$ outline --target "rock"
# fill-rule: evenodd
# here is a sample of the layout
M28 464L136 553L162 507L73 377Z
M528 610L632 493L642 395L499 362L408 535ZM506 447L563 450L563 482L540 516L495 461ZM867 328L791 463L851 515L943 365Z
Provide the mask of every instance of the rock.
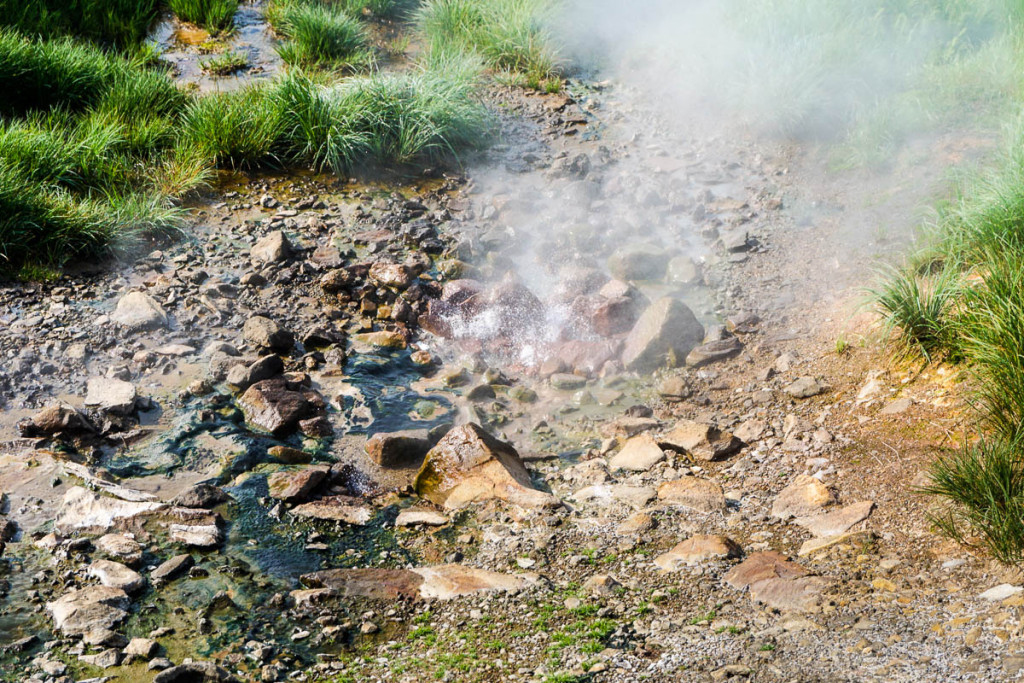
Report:
M667 364L678 365L694 347L700 343L704 336L704 329L689 308L680 301L667 297L658 300L645 310L625 340L621 361L627 369L642 372L649 372Z
M696 535L678 544L668 552L658 556L655 560L655 564L660 568L667 571L676 571L683 566L695 566L710 561L715 561L739 557L742 553L740 546L734 541L728 537L715 535Z
M640 313L640 305L634 298L624 296L600 300L589 313L589 322L591 327L597 334L608 337L628 332L635 324Z
M294 336L274 321L264 316L252 316L244 323L242 332L245 340L260 348L285 353L291 350L294 345Z
M856 532L846 533L824 537L816 537L808 540L803 543L798 551L798 557L805 557L835 545L842 543L857 546L862 546L874 539L874 534L869 531L860 531Z
M660 280L664 278L670 255L664 250L651 247L637 247L633 246L619 249L610 256L607 263L608 270L613 277L623 281L649 281Z
M142 547L133 539L123 534L112 533L102 536L94 542L99 551L110 557L116 558L130 566L137 566L142 561Z
M574 391L583 388L587 382L586 378L577 375L564 373L556 373L549 378L549 382L554 388L565 391Z
M818 513L826 506L834 502L834 498L830 490L819 480L808 475L801 474L796 477L793 482L780 492L773 503L771 512L771 516L784 520L794 517L805 517Z
M722 488L715 482L695 477L684 477L678 480L667 482L660 486L657 493L659 500L669 504L681 506L705 513L724 512L726 508L726 500Z
M0 553L2 553L2 544L10 541L16 536L18 527L14 521L6 517L0 516ZM3 503L3 494L0 494L0 507Z
M281 435L296 429L300 421L312 416L323 409L323 401L316 393L309 390L293 389L286 380L279 378L260 381L254 384L237 400L245 416L247 423L258 429L272 434Z
M669 284L679 284L686 285L698 283L701 279L701 272L699 267L694 262L692 258L687 256L679 256L672 259L668 262L666 280Z
M370 281L379 286L387 287L399 290L403 290L407 289L415 277L408 266L404 265L380 261L375 263L370 267L368 275Z
M450 519L446 516L440 513L426 509L409 508L401 511L397 517L395 523L396 526L413 526L417 525L432 526L442 526L449 523Z
M413 483L415 491L427 500L450 509L462 508L472 503L492 499L499 499L526 508L558 506L559 502L554 496L534 489L529 475L518 454L512 446L496 439L478 425L473 423L451 429L428 453Z
M783 388L783 391L794 398L804 399L819 395L825 391L825 387L815 379L811 377L802 377Z
M94 407L106 412L119 415L128 415L135 411L137 396L137 390L132 383L116 379L96 377L89 379L87 385L87 393L84 403L87 407Z
M288 502L294 502L308 498L313 491L324 481L327 475L326 467L310 467L305 469L276 472L268 476L267 483L270 497Z
M768 429L768 425L765 421L754 418L742 422L734 431L734 436L744 443L750 444L760 439Z
M868 518L874 507L873 501L863 501L846 506L834 511L818 515L798 517L794 523L805 528L815 537L822 538L837 536L844 534L855 525Z
M103 586L118 588L129 594L133 594L143 589L147 583L145 578L125 565L107 560L99 559L93 561L88 568L88 574L98 579Z
M679 402L688 398L693 394L692 388L684 377L678 376L671 376L664 379L660 385L658 392L660 396L669 402Z
M189 662L163 670L154 677L153 683L233 683L238 680L226 670L210 662Z
M190 569L194 564L194 560L191 554L184 553L173 557L160 564L158 567L151 572L150 577L154 580L166 581L175 578Z
M237 364L230 368L226 377L226 382L239 391L243 391L259 381L273 378L285 371L282 359L274 353L263 357L248 365L242 364Z
M895 415L904 413L910 409L914 404L913 398L900 398L888 404L880 410L878 412L879 415Z
M93 629L111 629L118 625L128 616L129 600L128 596L122 589L104 586L88 586L66 594L54 601L46 604L46 608L53 618L55 626L66 636L82 635Z
M810 572L802 566L789 560L777 552L769 551L752 555L725 575L724 580L730 586L738 590L749 589L753 600L784 611L804 612L813 610L819 601L820 595L829 585L828 581L820 577L810 576Z
M408 347L408 342L405 336L399 332L388 330L379 330L379 331L357 334L352 337L354 341L376 348L395 349L404 349Z
M70 405L59 403L45 408L34 416L28 423L20 426L20 431L24 437L65 435L71 436L94 433L95 429L86 416Z
M255 243L250 251L250 258L257 263L271 264L287 260L292 255L292 247L284 232L279 230L270 233Z
M978 596L980 599L992 602L1000 602L1006 599L1022 592L1024 588L1010 584L1004 583L989 589Z
M93 492L76 485L68 490L62 500L54 521L54 527L60 535L69 535L76 531L95 529L106 531L116 520L129 518L159 510L165 507L164 503L139 501L127 501Z
M386 468L420 468L427 453L435 444L429 437L427 430L410 430L405 431L386 433L382 432L374 435L365 443L364 450L377 465Z
M430 599L446 600L468 595L502 592L516 592L526 587L530 582L524 577L508 575L456 564L408 569L340 569L319 571L301 577L302 583L309 587L333 588L343 597L362 597L391 600L402 598L415 600Z
M171 524L169 528L169 540L191 547L206 549L218 546L223 541L223 533L217 524Z
M332 326L318 324L306 328L300 335L300 341L306 349L322 348L345 343L345 336L343 332L339 331Z
M309 453L300 449L284 446L276 445L278 446L272 446L267 449L267 453L279 462L287 464L309 464L312 460L312 455Z
M118 650L111 648L97 654L89 655L80 655L79 660L87 664L103 669L111 668L120 665L122 655Z
M137 657L143 659L148 660L156 655L159 649L158 643L154 639L137 637L131 639L127 646L123 649L122 653L127 656Z
M671 431L659 439L658 443L662 447L684 452L700 460L713 461L727 457L738 451L742 446L742 442L729 432L725 432L706 424L690 420L680 420Z
M608 506L624 504L634 508L642 507L655 498L657 494L652 488L632 486L621 484L598 484L586 487L574 493L572 499L578 502L591 502L603 506Z
M643 512L637 512L627 518L616 527L616 534L622 536L635 536L652 530L657 526L657 522L655 518L648 514ZM649 500L655 496L652 490Z
M128 292L118 300L115 310L110 317L111 321L132 331L151 330L169 326L168 318L164 310L153 298L142 292Z
M615 589L622 584L610 575L598 574L590 577L583 583L583 588L591 594L606 596L614 595Z
M172 500L172 504L179 507L194 509L211 509L223 503L231 501L232 497L224 490L216 486L205 483L198 483L181 492Z
M743 346L737 337L728 337L724 339L700 345L692 350L686 357L686 366L693 368L698 368L736 356L743 350Z
M647 434L642 434L628 440L619 453L614 456L609 462L609 469L616 470L646 471L665 459L665 454L651 435Z
M347 496L329 496L318 500L298 505L290 511L293 516L326 520L339 521L356 526L362 526L367 524L373 516L373 510L364 504L359 499Z

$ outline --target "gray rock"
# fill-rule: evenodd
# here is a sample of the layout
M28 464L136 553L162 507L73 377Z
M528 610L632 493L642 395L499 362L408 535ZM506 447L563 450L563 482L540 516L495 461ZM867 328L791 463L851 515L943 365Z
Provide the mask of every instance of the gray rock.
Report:
M698 368L736 356L742 351L743 345L737 337L728 337L721 340L704 344L693 349L686 357L686 365L693 368Z
M28 422L20 425L20 430L23 436L29 437L44 436L52 436L60 434L75 435L94 433L95 429L86 416L70 405L61 403L44 408Z
M365 444L364 450L378 466L389 468L418 468L429 450L437 443L429 437L429 433L425 430L408 430L406 431L374 434Z
M819 395L825 391L825 387L815 379L811 377L801 377L785 387L783 391L794 398L803 399Z
M287 260L292 255L292 246L283 231L278 230L270 233L261 239L251 248L250 257L255 262L269 264Z
M154 677L153 683L232 683L238 680L226 670L210 662L190 662L169 668L162 671Z
M194 560L191 554L186 553L170 558L158 566L150 575L151 579L164 581L172 579L189 570L194 564Z
M626 339L622 354L622 362L627 369L648 373L667 364L677 365L683 361L689 352L704 339L704 328L685 304L675 299L666 297L654 302L642 315Z
M118 588L129 594L133 594L143 589L146 584L146 579L126 565L108 560L99 559L93 561L88 569L88 574L100 580L103 586Z
M644 281L660 280L664 277L669 259L669 255L662 249L656 249L652 247L637 247L633 246L618 250L609 257L607 265L612 276L620 280L627 281L635 280Z
M269 354L248 365L239 364L232 367L227 373L226 382L238 390L243 391L258 382L275 377L284 371L284 364L280 357L274 354Z
M66 635L81 635L94 629L111 629L123 621L128 615L129 597L122 589L104 586L88 586L66 594L54 601L46 604L46 608L53 618L55 627Z
M294 344L294 336L274 321L263 316L254 316L245 321L243 328L243 337L248 341L258 347L280 352L290 351Z
M123 654L127 656L137 657L148 660L152 658L157 652L159 648L158 644L154 639L137 637L132 639L124 649Z
M132 383L117 379L96 377L88 379L87 388L87 394L84 402L87 407L94 407L106 412L119 415L127 415L134 412L138 396L136 388Z
M180 507L191 508L209 509L233 499L231 496L221 488L207 483L198 483L181 492L172 500L172 504Z
M151 330L168 326L169 322L166 312L154 299L145 293L136 291L125 294L117 303L115 310L110 317L113 322L134 331L143 330Z

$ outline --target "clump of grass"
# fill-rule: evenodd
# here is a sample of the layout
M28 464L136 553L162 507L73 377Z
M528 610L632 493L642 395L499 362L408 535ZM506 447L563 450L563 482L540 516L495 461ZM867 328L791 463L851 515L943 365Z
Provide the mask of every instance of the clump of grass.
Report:
M365 28L360 21L342 9L329 5L289 0L277 5L270 14L271 21L277 32L287 39L277 48L281 58L289 65L309 66L313 65L334 67L355 66L367 63L370 57L368 50L369 43Z
M496 69L525 75L531 83L538 85L551 79L557 73L557 58L551 38L545 26L545 21L552 8L550 0L427 0L415 11L415 23L427 39L431 52L474 52L482 56L490 66Z
M212 33L217 33L231 28L238 9L239 0L168 0L168 4L173 12L182 20L198 25Z
M249 61L247 56L238 52L230 51L202 61L201 66L202 70L212 75L219 76L226 76L245 69L249 66Z
M0 0L0 23L14 28L26 34L46 38L70 35L122 49L127 49L141 45L147 36L149 28L157 16L158 0L31 0Z
M996 560L1009 564L1020 564L1024 557L1024 464L1019 441L997 440L984 441L939 458L930 467L930 483L920 490L925 493L943 498L950 504L946 509L931 514L930 519L938 529L958 542L987 549Z
M239 92L210 94L191 103L182 116L179 134L179 148L189 150L198 157L213 160L218 166L248 167L275 161L274 148L280 136L281 120L280 109L265 88L253 86Z
M951 269L943 269L934 274L922 274L914 269L891 269L884 281L871 292L875 308L882 318L888 333L900 355L918 354L929 360L945 354L955 354L957 349L957 338L953 330L953 321L962 286L958 273Z

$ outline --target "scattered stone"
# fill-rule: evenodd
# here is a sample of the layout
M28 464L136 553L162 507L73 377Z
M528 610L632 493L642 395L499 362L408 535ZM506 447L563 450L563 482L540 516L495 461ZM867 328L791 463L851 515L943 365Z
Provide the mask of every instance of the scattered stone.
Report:
M590 577L583 583L583 588L592 594L607 596L614 595L615 589L622 584L610 575L598 574Z
M87 664L103 669L111 668L120 665L122 656L121 652L115 649L111 648L97 654L87 655L79 655L79 660Z
M95 377L88 380L87 387L87 393L84 403L87 407L94 407L105 412L120 415L128 415L135 411L137 396L137 390L133 384L119 379Z
M280 352L289 352L294 345L294 336L271 319L263 316L253 316L245 321L242 332L244 339L260 348Z
M669 256L664 250L657 250L652 247L626 247L615 252L608 259L608 269L612 276L621 281L649 281L660 280L664 278Z
M650 434L642 434L628 440L619 453L614 456L609 462L609 469L614 470L624 469L634 471L646 471L665 459L665 453Z
M529 475L518 454L512 446L496 439L477 424L472 423L451 429L428 453L413 483L414 490L421 496L448 509L459 509L472 503L492 499L500 499L525 508L558 506L559 502L554 496L534 489Z
M415 277L410 269L406 265L378 261L370 267L368 275L370 281L380 286L387 287L399 290L404 290L409 287Z
M166 506L160 502L129 501L99 494L78 485L69 489L63 498L54 521L54 526L58 533L67 535L75 531L88 530L106 531L116 520L130 518L162 509Z
M367 524L373 516L372 509L363 504L359 499L347 496L329 496L318 500L298 505L290 511L293 516L326 520L339 521L356 526L362 526Z
M783 391L794 398L804 399L816 396L824 392L826 388L814 378L810 377L802 377L783 388Z
M887 416L901 414L907 412L914 404L913 399L906 397L893 401L878 411L878 414Z
M210 662L189 662L163 670L153 678L153 683L233 683L238 680L226 670Z
M681 420L672 430L657 441L661 447L684 452L698 459L709 461L725 458L737 452L742 446L742 442L731 433L722 431L709 425L690 420Z
M819 603L821 594L829 585L828 581L820 577L811 576L807 569L776 552L771 551L754 554L728 572L724 578L725 583L738 590L749 589L753 600L784 611L811 612Z
M231 496L221 488L207 483L198 483L181 492L172 500L172 504L179 507L194 509L210 509L232 500Z
M713 341L694 348L686 357L686 366L693 368L699 368L737 356L743 349L743 345L737 337L728 337L721 340Z
M1024 591L1023 587L1005 583L989 589L978 596L980 599L992 602L999 602L1018 594Z
M456 564L448 564L439 566L410 569L343 569L325 570L302 576L301 581L305 586L335 589L342 597L362 597L391 600L401 598L416 600L427 599L446 600L467 595L500 592L516 592L526 587L531 581L523 577L508 575Z
M324 409L323 399L313 391L292 387L286 380L278 378L260 381L254 384L237 400L245 416L247 423L260 430L277 435L281 435L295 430L301 421Z
M430 449L434 446L434 442L430 439L426 430L409 430L405 431L375 434L364 444L364 449L374 462L383 468L419 468Z
M666 365L680 365L691 350L704 339L704 329L689 308L680 301L667 297L658 300L645 310L625 340L622 355L622 362L627 369L642 372L649 372Z
M99 559L93 561L88 569L88 574L98 579L103 586L118 588L129 594L133 594L143 589L147 583L145 578L125 565L108 560Z
M678 544L668 552L657 557L654 562L658 567L666 571L677 571L683 566L695 566L710 561L716 561L739 557L742 553L741 547L734 541L728 537L716 535L696 535Z
M803 543L797 553L799 557L805 557L838 544L863 545L870 541L874 538L874 534L870 531L859 531L857 532L847 533L824 537L816 537L808 540Z
M587 382L586 378L577 375L564 373L555 373L549 379L550 383L554 388L565 391L574 391L585 387Z
M284 232L279 230L270 233L255 243L250 251L250 257L254 262L269 264L287 260L292 255L292 247Z
M273 378L280 374L284 371L284 363L278 355L269 354L248 365L242 364L236 364L227 371L226 382L233 387L240 391L244 391L257 382Z
M154 639L137 637L131 639L127 646L123 649L123 655L136 657L148 660L155 656L159 649L158 643Z
M70 405L59 403L45 408L34 416L28 423L23 423L20 427L21 434L26 437L66 435L70 436L95 433L95 429L86 416Z
M809 475L802 474L797 476L795 480L779 493L772 505L771 516L785 520L795 517L807 517L815 514L834 502L833 494L821 481Z
M306 499L325 479L328 471L323 467L309 467L302 469L277 472L270 474L267 479L267 483L270 497L288 502L294 502Z
M133 291L122 296L117 303L115 311L110 316L111 321L132 331L151 330L169 326L167 315L162 307L150 296L142 292Z
M55 626L66 636L81 635L95 629L112 629L123 621L128 615L129 597L122 589L104 586L88 586L69 592L56 600L46 604L46 608L53 618Z
M657 525L655 518L648 514L643 512L638 512L631 515L616 527L616 534L622 536L632 536L641 534L653 530ZM652 491L649 499L654 497L654 492Z
M655 498L657 494L653 489L646 487L640 487L621 484L599 484L584 488L574 493L572 499L578 502L592 502L604 506L624 504L634 508L642 507Z
M666 503L688 508L705 513L724 512L726 508L726 501L722 487L712 481L690 476L677 480L664 483L659 487L657 495L660 500Z
M794 523L805 528L815 537L822 538L837 536L844 534L855 525L868 518L874 507L874 501L861 501L827 513L810 516L798 517Z
M188 546L203 549L212 548L219 545L223 539L223 533L217 524L171 524L169 528L169 540Z
M680 402L690 397L693 393L692 389L686 379L680 376L671 376L664 379L659 388L659 395L669 402Z
M161 564L151 572L150 577L154 580L167 581L173 579L187 571L194 566L194 560L191 554L185 553L172 557Z
M433 510L410 508L401 511L397 517L395 522L396 526L413 526L417 525L432 526L442 526L448 524L451 520L446 516Z

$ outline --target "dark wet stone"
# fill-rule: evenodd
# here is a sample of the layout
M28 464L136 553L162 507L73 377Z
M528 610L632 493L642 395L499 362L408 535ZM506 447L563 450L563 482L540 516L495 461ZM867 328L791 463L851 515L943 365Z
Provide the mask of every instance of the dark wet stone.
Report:
M226 379L227 383L243 391L257 382L272 378L282 373L284 369L283 362L279 356L271 354L261 358L247 366L243 365L236 365L229 370Z
M245 321L243 328L243 337L248 341L258 347L281 352L288 352L294 344L294 338L291 332L284 329L276 322L264 316L254 316Z
M152 579L166 581L175 578L190 569L194 564L194 560L191 555L186 553L173 557L159 565L150 575Z
M374 434L366 443L364 449L374 462L383 468L418 468L426 455L436 442L430 439L426 430L409 430L407 431Z
M295 389L283 378L260 381L252 385L237 401L245 416L247 423L261 430L274 434L282 434L293 430L298 427L300 421L313 416L316 412L323 409L323 400L313 391Z

